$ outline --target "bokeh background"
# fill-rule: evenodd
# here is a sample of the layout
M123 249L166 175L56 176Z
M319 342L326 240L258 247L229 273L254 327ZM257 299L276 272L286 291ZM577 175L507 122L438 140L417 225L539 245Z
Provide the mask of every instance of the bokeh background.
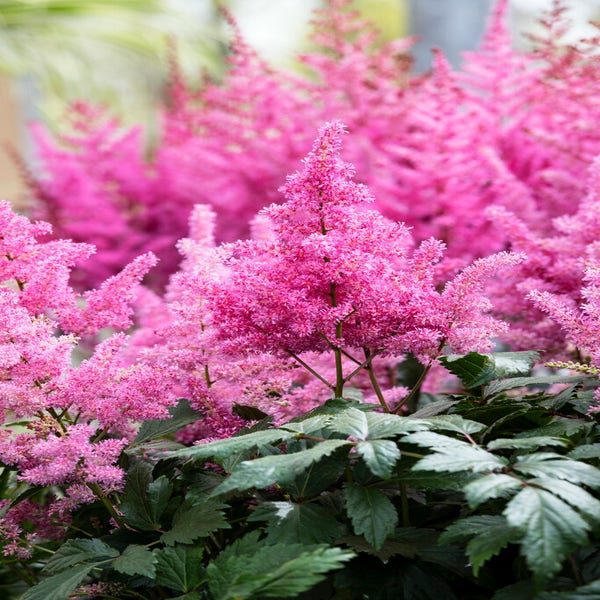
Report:
M312 10L323 4L320 0L0 0L0 196L18 205L27 193L14 158L15 153L34 166L35 158L29 139L27 125L30 121L44 121L49 128L59 127L71 101L81 99L106 106L126 124L141 124L151 137L156 124L168 74L168 47L174 45L186 76L194 81L206 74L217 78L221 75L227 46L227 27L220 14L219 5L224 5L233 13L246 39L266 59L279 68L298 69L294 54L310 49L308 35ZM460 66L461 52L477 47L494 0L353 0L352 4L379 27L383 41L409 35L416 35L414 70L426 72L431 62L431 47L440 47L455 66ZM527 49L527 33L535 33L540 15L552 5L553 0L511 0L510 23L516 48ZM564 0L572 25L564 43L576 43L579 39L596 35L599 31L590 22L600 19L600 0Z

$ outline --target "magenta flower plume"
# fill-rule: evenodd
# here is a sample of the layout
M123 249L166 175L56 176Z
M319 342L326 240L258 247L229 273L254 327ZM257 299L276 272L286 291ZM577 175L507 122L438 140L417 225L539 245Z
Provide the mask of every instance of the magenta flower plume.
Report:
M340 122L332 122L322 128L302 171L290 176L282 189L287 202L266 208L262 213L272 222L273 240L240 242L224 247L229 252L223 263L229 270L227 277L208 286L207 301L222 341L229 347L297 357L306 352L336 352L354 360L357 365L371 365L374 355L402 355L411 351L426 361L437 357L446 344L459 350L470 345L481 350L489 347L490 339L506 326L489 315L490 304L483 294L483 282L498 270L521 262L524 256L502 253L476 262L447 284L442 294L437 289L436 263L442 258L443 244L432 239L415 249L410 233L404 225L390 221L368 207L374 199L366 187L351 180L354 169L340 158L341 138L345 130Z
M12 212L7 202L0 203L0 382L0 462L17 471L17 479L38 486L63 486L65 496L44 507L47 524L66 520L70 511L83 503L93 501L96 493L107 494L122 486L124 472L116 463L140 420L167 418L169 407L175 403L172 376L167 368L131 360L127 349L129 337L119 330L132 326L133 307L141 280L156 260L151 254L141 256L96 289L80 295L70 285L70 273L74 265L91 254L93 247L64 240L43 240L52 229L45 223L34 223ZM20 555L27 552L15 539L21 519L9 509L0 519L0 536L6 537L10 551ZM73 357L83 352L91 356L77 367ZM106 339L95 347L94 338L101 328ZM86 335L85 344L80 343L75 334ZM25 422L26 426L14 427L15 420ZM40 517L40 534L45 531Z

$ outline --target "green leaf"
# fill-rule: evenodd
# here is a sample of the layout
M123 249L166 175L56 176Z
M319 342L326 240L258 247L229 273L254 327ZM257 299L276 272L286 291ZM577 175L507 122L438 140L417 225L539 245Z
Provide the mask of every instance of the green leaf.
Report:
M454 355L444 356L439 359L443 366L460 379L466 389L470 389L484 385L488 383L495 378L495 372L493 363L489 356L472 352L465 355Z
M260 421L268 417L268 415L254 406L249 406L237 404L234 404L232 408L232 412L243 419L247 421Z
M552 421L540 427L533 429L529 429L517 434L517 437L522 438L540 436L571 437L589 432L594 428L594 423L590 421L585 421L571 418L561 417L555 417Z
M469 435L480 431L485 428L484 424L464 418L459 415L443 415L421 420L425 423L428 424L430 429L438 430L448 430L457 432L463 435Z
M119 552L107 544L96 538L90 539L73 539L66 542L53 554L44 567L43 571L47 573L57 573L82 562L98 562L110 558L118 556Z
M170 546L176 543L188 544L199 538L204 537L219 529L228 529L230 526L226 519L223 509L226 505L210 500L200 504L192 505L188 502L186 502L178 508L173 518L172 528L168 531L162 534L161 541Z
M458 520L447 528L440 536L438 542L441 544L453 544L464 541L472 537L486 532L492 529L509 528L506 519L500 515L478 515Z
M344 494L347 513L352 523L354 532L359 535L364 535L365 539L378 551L386 540L393 533L398 521L397 511L391 501L380 491L374 488L363 487L356 485L349 485L344 488Z
M575 448L567 454L569 457L576 460L596 458L600 458L600 443L596 443L592 444L585 444Z
M502 449L533 449L546 446L560 446L565 447L569 444L565 439L549 436L533 436L526 438L499 438L487 444L487 448L491 450Z
M308 468L311 464L332 453L343 446L348 446L352 443L347 441L334 439L321 442L311 448L295 453L269 456L241 462L224 482L214 490L213 495L223 494L235 490L245 490L255 487L260 489L276 483L285 487L286 482L293 481L298 474Z
M152 420L146 421L141 425L136 437L128 447L126 452L130 452L135 448L145 442L169 435L179 431L182 427L198 420L201 416L198 412L194 410L186 399L180 399L177 405L169 409L169 413L172 418L161 420Z
M281 543L286 544L315 544L332 542L341 534L341 527L330 510L312 503L297 504L297 503L281 501L282 502L267 502L258 506L248 518L248 521L267 521L267 541L271 544Z
M94 567L94 564L84 564L69 569L41 581L41 582L27 590L22 597L22 600L64 600L70 597L71 593L76 589Z
M488 474L467 484L464 489L464 492L470 507L474 508L490 499L496 498L505 497L518 488L522 487L522 483L516 478L503 474Z
M173 488L172 484L166 476L162 475L152 482L148 484L147 488L148 494L148 506L151 519L154 523L160 523L160 519L169 502Z
M506 517L509 525L520 529L524 533L521 545L521 552L525 557L530 568L538 579L547 580L553 577L561 568L562 563L575 548L586 544L589 525L566 503L544 489L532 487L527 487L519 492L509 503L503 513Z
M418 432L405 437L404 441L431 448L435 452L419 460L413 467L414 470L445 471L451 472L466 471L479 472L492 471L503 468L508 464L506 460L496 456L480 448L452 438L432 432Z
M268 444L279 443L292 438L297 434L291 431L286 431L282 429L269 429L224 439L183 449L169 454L172 457L183 457L190 458L194 460L207 460L212 458L218 461L222 460L232 455L254 449Z
M466 547L466 553L469 558L475 577L477 577L481 568L489 559L498 554L511 543L519 541L520 536L516 530L505 526L499 526L479 534L471 539Z
M593 466L582 462L573 460L554 453L536 453L520 457L514 465L514 469L522 473L526 473L535 477L542 477L546 476L551 478L562 479L578 484L584 484L593 488L600 488L600 470Z
M153 486L152 475L153 465L143 460L138 460L128 472L122 502L119 508L128 524L138 529L150 531L160 529L160 523L158 518L166 506L171 490L170 484L166 477L160 477Z
M252 535L250 544L244 541L241 546L235 543L224 551L211 562L207 569L210 591L215 600L232 600L236 599L253 600L274 597L292 597L310 589L324 578L325 573L342 567L343 563L353 558L356 554L337 548L329 548L325 546L306 546L298 544L280 544L265 546L257 542L257 535ZM244 546L249 546L244 553Z
M296 500L300 500L312 497L321 493L338 480L347 465L347 457L339 458L335 456L325 457L318 462L313 463L303 472L299 474L291 481L285 483L285 491Z
M156 550L153 552L156 558L156 584L165 586L176 591L186 593L192 591L204 581L205 576L201 558L202 556L202 548L191 546L181 546L179 545Z
M343 435L352 436L362 441L367 440L373 440L392 437L428 428L426 424L418 419L403 417L397 415L362 411L355 408L351 408L335 416L332 420L330 426L332 430Z
M342 568L346 562L354 558L355 553L339 548L332 548L322 547L309 552L304 552L299 556L281 565L264 580L259 588L255 590L252 598L257 598L267 597L271 598L292 597L309 590L324 579L324 574Z
M534 598L537 600L537 586L533 580L529 579L502 588L496 592L492 598L492 600L531 600Z
M539 352L533 351L520 351L516 352L496 352L491 355L495 370L495 377L499 379L519 375L524 375L528 374L539 359Z
M140 575L153 579L156 573L156 557L146 546L133 544L126 547L120 556L113 561L112 566L116 571L129 575Z
M331 415L323 414L325 415L317 415L303 419L303 420L289 422L281 426L281 429L288 430L295 433L308 435L323 429L328 425L331 420Z
M470 539L466 547L466 552L471 564L475 576L477 576L481 567L490 558L496 555L510 543L518 541L521 535L518 529L509 527L504 517L497 515L482 515L465 518L449 526L439 539L439 544L451 544Z
M446 399L441 399L427 404L412 414L410 418L426 418L438 415L446 411L456 405L459 401Z
M499 393L514 389L530 387L547 387L561 383L581 383L586 378L583 376L571 376L549 375L547 376L516 377L492 382L487 386L485 396L489 398Z
M560 497L586 516L593 522L600 523L600 501L593 496L581 487L570 482L552 477L540 477L528 482L530 483L540 485L544 487L549 491Z
M356 449L359 455L363 458L369 469L374 475L383 479L387 479L391 477L393 469L401 454L395 442L388 440L374 440L372 441L362 441L357 444Z

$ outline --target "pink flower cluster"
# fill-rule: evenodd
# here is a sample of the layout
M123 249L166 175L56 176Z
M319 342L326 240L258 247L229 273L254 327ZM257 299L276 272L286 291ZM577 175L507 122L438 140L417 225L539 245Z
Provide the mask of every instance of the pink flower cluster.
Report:
M60 513L64 518L76 504L94 499L89 486L107 493L122 486L123 472L116 463L137 421L168 416L167 408L174 403L170 376L166 368L131 362L126 356L127 335L115 331L132 326L132 305L143 277L156 260L152 255L143 255L95 289L80 295L71 288L69 280L71 269L93 252L93 247L64 240L43 240L51 231L47 223L34 223L16 214L5 201L0 207L0 462L17 470L19 482L42 486L66 486L66 496L47 506L47 514ZM20 527L15 511L11 508L1 520L6 539L11 540L4 552L25 551L14 538ZM106 340L96 345L94 336L101 331ZM76 353L90 356L75 366ZM89 494L81 493L87 487Z
M279 420L297 414L333 396L360 392L366 400L393 410L408 392L394 381L393 367L405 354L412 353L429 365L447 348L460 352L490 349L491 339L506 329L506 324L490 315L491 304L484 292L484 285L497 272L521 263L523 255L502 252L477 260L447 282L443 243L430 239L416 245L407 227L388 219L370 207L374 200L367 187L352 180L354 169L341 159L341 139L346 129L338 122L326 123L305 160L303 170L289 177L281 189L286 201L263 209L255 223L256 239L235 242L215 247L212 229L214 213L201 205L194 210L191 226L192 236L178 245L184 256L182 268L172 279L162 304L154 297L164 325L152 319L134 334L132 346L151 364L170 365L178 375L183 394L207 417L185 436L225 437L241 425L232 412L234 403L256 407Z

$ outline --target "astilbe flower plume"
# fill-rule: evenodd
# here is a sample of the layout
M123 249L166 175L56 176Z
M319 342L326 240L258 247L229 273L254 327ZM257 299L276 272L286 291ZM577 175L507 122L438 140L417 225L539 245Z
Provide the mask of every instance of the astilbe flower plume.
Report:
M179 390L205 417L178 436L183 441L225 437L244 425L237 409L250 406L279 422L299 414L352 387L368 402L378 403L387 409L400 409L408 391L396 381L395 368L399 359L411 352L430 366L446 346L458 351L490 348L490 339L505 328L505 324L489 316L490 303L482 293L485 281L496 271L519 263L523 257L504 252L475 262L439 290L444 272L443 243L430 239L416 246L407 227L387 219L371 208L375 199L366 187L353 181L354 168L341 159L344 126L336 121L322 127L302 171L291 176L281 190L286 202L265 208L254 222L255 239L215 245L214 213L208 206L197 205L190 220L190 236L177 244L183 256L181 269L172 277L164 298L146 295L147 309L129 349L145 363L167 365L175 374Z
M600 249L597 244L588 257L587 265L584 276L584 284L580 291L581 299L580 303L576 303L569 297L553 294L547 291L532 290L527 298L545 313L563 329L567 342L575 348L576 357L590 362L594 375L600 366ZM590 407L590 412L600 412L600 390L596 390L594 397L596 404ZM583 366L581 370L587 370ZM582 365L573 365L577 367Z
M94 248L66 240L43 240L51 231L47 223L34 223L12 212L7 202L0 204L0 461L16 471L17 480L38 486L64 486L65 497L40 508L52 519L51 515L60 513L63 522L70 510L82 502L89 502L96 496L81 494L82 486L106 495L123 484L123 470L115 464L138 421L169 416L167 410L174 402L168 369L127 361L125 354L128 336L116 330L129 328L132 323L132 304L143 275L156 261L152 255L142 256L98 288L81 295L70 288L69 273L77 262L89 256ZM25 552L27 546L16 540L19 523L14 511L8 510L0 527L6 542L4 552ZM74 366L73 354L76 350L92 354L78 366ZM102 329L107 338L94 347L95 335ZM25 426L14 428L15 421ZM86 336L80 340L75 334Z

